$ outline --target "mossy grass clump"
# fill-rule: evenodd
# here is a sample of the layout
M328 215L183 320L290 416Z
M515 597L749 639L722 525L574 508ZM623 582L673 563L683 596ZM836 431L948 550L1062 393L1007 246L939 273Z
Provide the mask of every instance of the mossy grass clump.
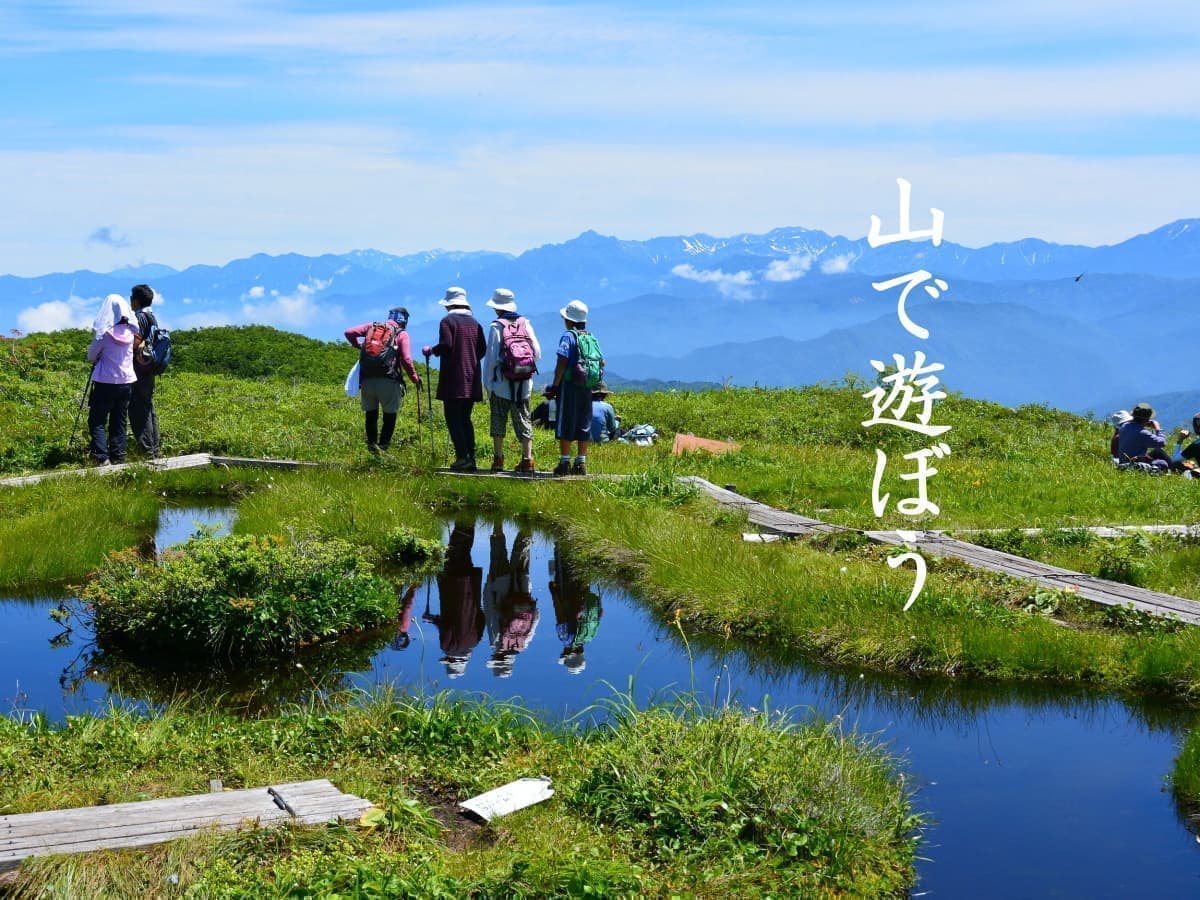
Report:
M622 714L614 727L597 741L586 772L569 802L580 813L657 864L695 866L702 861L721 860L708 874L718 879L730 866L746 871L774 871L786 886L800 888L805 874L814 873L838 888L887 896L902 891L912 873L869 850L912 840L917 819L904 812L903 791L896 792L895 776L870 744L846 740L834 726L794 728L764 712L745 714L730 708L713 713L686 706Z
M98 642L142 653L243 657L288 651L334 635L366 629L395 618L399 605L396 589L377 574L365 553L343 540L303 537L292 541L275 535L198 536L155 560L128 549L110 554L81 592L81 598L88 606Z

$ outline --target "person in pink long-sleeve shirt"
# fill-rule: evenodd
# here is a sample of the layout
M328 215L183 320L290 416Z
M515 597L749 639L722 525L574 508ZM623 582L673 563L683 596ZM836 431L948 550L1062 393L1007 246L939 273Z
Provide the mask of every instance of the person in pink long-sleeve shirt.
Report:
M349 343L360 350L359 374L360 404L365 416L365 436L368 450L373 453L388 449L393 435L398 413L404 393L403 374L407 374L412 384L419 388L422 382L411 357L409 336L405 330L409 316L407 309L396 307L388 311L388 320L385 324L392 332L390 358L381 363L368 357L365 347L368 335L376 323L368 322L346 330L343 334ZM378 426L380 406L383 411L382 429Z
M93 363L88 420L91 459L97 466L125 462L127 443L128 409L136 376L133 366L135 339L139 334L134 313L123 296L111 293L103 302L93 325L93 339L87 351L88 360Z

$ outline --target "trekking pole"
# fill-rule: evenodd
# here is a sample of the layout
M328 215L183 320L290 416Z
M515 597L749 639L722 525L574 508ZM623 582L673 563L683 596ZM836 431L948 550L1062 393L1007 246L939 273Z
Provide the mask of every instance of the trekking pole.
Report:
M416 414L418 430L418 447L422 444L422 436L420 396L421 394L419 386L416 395L416 405L417 409Z
M76 436L78 425L82 410L88 395L89 389L92 384L92 377L97 364L93 363L88 375L78 407L68 444L68 452L73 450L74 442Z
M430 421L431 449L431 459L436 456L435 441L432 407L432 387L429 360L430 356L427 352L424 356L426 372L426 376L427 408L429 412Z

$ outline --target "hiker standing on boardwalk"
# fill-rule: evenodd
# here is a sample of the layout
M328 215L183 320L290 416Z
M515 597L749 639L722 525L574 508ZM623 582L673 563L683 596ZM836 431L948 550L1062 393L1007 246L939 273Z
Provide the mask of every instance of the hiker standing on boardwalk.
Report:
M140 338L134 343L141 352L135 354L134 365L136 381L133 385L129 410L129 423L138 451L148 458L158 458L161 453L161 443L157 417L153 402L156 374L154 368L152 349L148 344L159 326L156 318L150 307L155 296L152 288L144 283L132 287L130 298L131 307L135 315Z
M343 334L349 343L360 350L359 370L360 404L365 416L365 436L368 450L373 454L389 448L404 393L402 368L413 385L419 389L422 383L411 357L409 336L405 330L410 315L405 307L394 307L389 310L386 322L367 322L346 330ZM380 406L383 411L382 429L378 428Z
M93 363L91 394L89 400L88 426L91 439L90 452L93 463L100 466L125 462L127 442L128 411L136 376L133 366L134 344L138 334L135 315L123 296L110 293L103 302L93 324L93 339L87 350L88 361Z
M439 339L438 344L421 348L424 356L435 355L440 359L440 374L436 397L443 402L444 414L456 458L449 468L454 471L475 472L475 433L471 418L473 404L482 401L480 362L486 352L486 341L482 327L472 314L465 290L460 287L449 287L439 304L448 310L439 325Z
M556 367L552 383L545 388L545 397L559 401L556 432L559 442L560 458L553 472L555 476L586 474L586 458L592 423L592 390L600 383L604 364L598 343L586 328L588 308L581 300L571 300L560 312L566 327L558 343ZM577 444L577 455L573 464L569 456L572 442Z
M490 432L494 445L494 455L490 471L497 472L504 470L503 444L508 418L522 450L521 462L513 470L518 473L531 473L535 471L532 449L532 427L530 408L533 375L537 370L536 362L541 358L541 348L531 323L517 312L517 306L513 292L498 288L486 304L498 314L488 329L487 349L483 364L483 381L489 393Z

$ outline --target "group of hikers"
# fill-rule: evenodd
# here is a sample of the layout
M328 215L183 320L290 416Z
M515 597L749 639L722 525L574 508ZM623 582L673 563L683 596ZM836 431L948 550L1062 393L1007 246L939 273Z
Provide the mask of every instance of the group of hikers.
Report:
M88 427L90 437L89 454L94 465L103 466L125 462L127 453L127 430L131 427L137 449L144 457L157 458L161 449L158 422L153 400L156 376L164 369L170 352L169 335L159 327L151 307L156 294L148 285L140 284L133 287L128 301L120 294L109 294L103 302L92 326L93 337L86 355L91 363Z
M438 612L430 612L427 604L421 620L436 626L446 674L452 679L464 676L470 656L486 635L491 653L485 665L498 679L512 675L516 658L529 647L541 617L530 574L531 532L518 531L510 554L502 524L494 523L490 540L490 561L486 581L482 569L471 560L476 526L470 521L455 522L449 537L445 563L437 576ZM565 563L556 546L551 566L549 589L556 619L556 635L562 646L558 660L569 674L580 674L585 668L584 646L596 636L602 612L601 599L575 569ZM390 645L400 651L409 647L416 587L412 585L404 595L398 629Z
M510 421L521 454L514 473L534 474L532 393L542 349L531 322L519 313L513 291L497 288L486 305L496 313L486 330L474 316L464 288L448 287L439 303L446 311L439 324L437 343L421 347L427 366L430 355L440 359L437 399L441 401L455 459L449 468L457 472L476 472L476 438L471 416L473 405L483 401L486 388L489 406L489 431L493 444L491 472L506 471L504 441ZM552 378L543 391L547 404L539 419L552 424L559 442L559 458L552 475L586 475L589 443L615 439L620 430L603 381L604 360L597 339L587 328L589 308L581 300L571 300L560 311L564 329L558 341ZM404 391L404 376L419 390L423 382L413 361L407 328L410 313L403 307L393 307L384 322L367 322L345 330L345 339L360 351L358 387L368 450L375 454L389 448Z
M1194 478L1200 476L1200 411L1192 417L1192 429L1180 428L1176 431L1174 453L1168 453L1166 435L1160 423L1154 417L1156 412L1148 403L1140 402L1130 410L1118 410L1110 416L1114 429L1110 442L1110 454L1115 464L1128 468L1134 468L1149 472L1178 472Z

